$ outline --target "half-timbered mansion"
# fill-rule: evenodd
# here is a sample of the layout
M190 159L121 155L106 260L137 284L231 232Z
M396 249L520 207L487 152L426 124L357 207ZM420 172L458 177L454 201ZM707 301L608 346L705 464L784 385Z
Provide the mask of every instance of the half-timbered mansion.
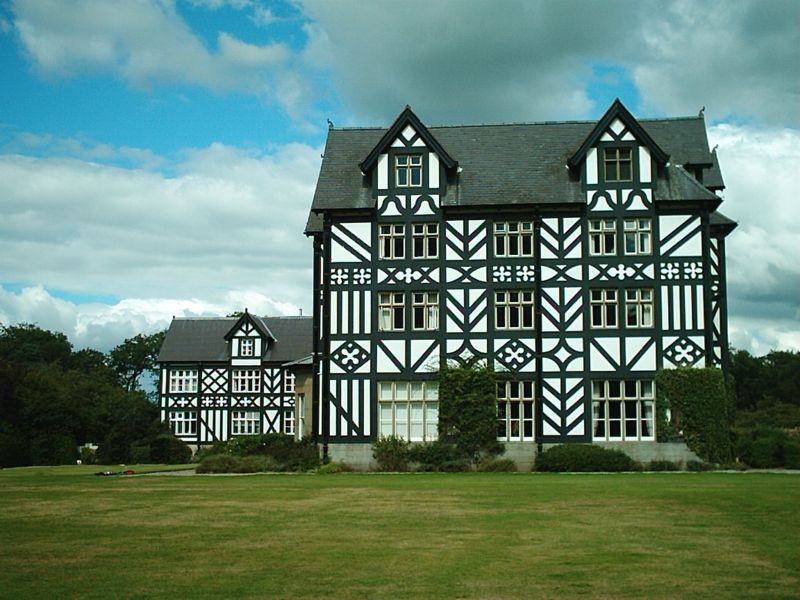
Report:
M378 436L397 435L417 441L437 439L437 369L441 360L470 356L491 361L503 379L497 390L498 438L508 443L638 442L655 440L654 376L659 367L721 365L727 348L724 239L736 225L717 211L724 185L714 151L709 151L704 117L637 120L618 100L599 121L426 127L408 106L388 129L330 128L307 229L314 240L314 366L319 438L334 458L359 456L368 460L368 447ZM201 415L197 432L209 427Z
M162 421L169 423L176 436L195 447L229 439L231 436L264 433L282 433L299 437L311 435L311 382L312 320L308 317L258 317L246 311L240 318L174 318L168 330L158 358L160 367L159 400Z

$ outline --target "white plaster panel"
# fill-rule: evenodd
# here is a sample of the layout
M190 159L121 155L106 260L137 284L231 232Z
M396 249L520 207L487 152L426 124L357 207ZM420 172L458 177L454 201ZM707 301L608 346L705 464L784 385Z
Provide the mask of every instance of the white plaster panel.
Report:
M388 177L389 159L388 155L384 153L379 155L377 166L378 172L378 189L388 189Z
M656 361L655 344L651 344L650 346L635 363L630 363L633 359L651 340L651 338L643 337L631 337L625 339L626 359L628 363L628 368L632 370L651 371L656 371Z
M597 149L593 147L588 150L586 161L586 183L590 185L598 183L598 156Z
M438 189L440 186L440 172L438 155L434 152L430 152L428 156L429 187L432 189Z
M405 142L399 138L397 138L392 142L391 147L396 148L400 147L401 148L406 146Z
M421 138L417 138L412 144L413 147L425 147L425 143L423 139Z
M649 149L644 146L639 146L639 165L640 183L649 183L652 181L651 166L651 158Z
M416 134L416 132L414 128L409 124L403 129L402 133L403 137L407 140L411 140Z
M611 123L610 128L614 133L614 134L619 135L621 131L622 132L624 128L624 124L622 123L620 119L617 118Z
M329 299L330 297L330 313L331 317L330 326L330 333L335 335L339 333L338 322L336 315L338 315L339 308L338 307L338 300L339 292L330 292Z

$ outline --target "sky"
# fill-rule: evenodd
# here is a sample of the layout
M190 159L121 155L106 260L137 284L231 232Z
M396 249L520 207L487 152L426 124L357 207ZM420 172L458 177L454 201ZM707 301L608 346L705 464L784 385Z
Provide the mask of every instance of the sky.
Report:
M727 240L731 345L761 355L773 349L800 350L800 209L794 183L800 163L800 1L688 1L382 0L0 0L0 324L28 323L66 333L76 348L110 349L128 337L166 328L173 316L217 316L244 309L267 315L311 314L312 245L303 232L324 148L328 120L338 126L388 126L407 103L427 125L598 119L617 96L638 118L690 116L704 107L710 142L717 150L727 187L720 211L740 224Z

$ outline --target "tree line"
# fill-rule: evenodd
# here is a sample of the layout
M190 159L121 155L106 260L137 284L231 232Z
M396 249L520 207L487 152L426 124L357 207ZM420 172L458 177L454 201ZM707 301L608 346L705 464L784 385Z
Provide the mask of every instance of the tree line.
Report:
M149 398L143 387L147 377L155 373L156 359L166 332L130 337L107 353L91 349L74 350L65 334L46 330L30 323L0 327L0 467L40 464L69 464L80 458L78 447L87 444L98 445L96 453L89 451L83 453L82 459L107 464L138 462L182 462L192 455L187 446L173 436L167 426L160 422L155 396Z

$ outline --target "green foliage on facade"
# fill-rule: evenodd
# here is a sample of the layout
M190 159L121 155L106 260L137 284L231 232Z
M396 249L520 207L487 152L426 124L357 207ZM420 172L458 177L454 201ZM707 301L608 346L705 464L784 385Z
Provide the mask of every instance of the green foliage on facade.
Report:
M554 472L615 472L640 471L642 467L622 451L603 448L597 445L585 444L566 444L551 447L536 457L535 466L535 471Z
M731 419L733 410L726 392L722 371L715 368L685 368L659 370L656 376L657 404L660 408L659 413L659 425L682 435L688 447L703 459L715 463L724 463L730 461L732 457L730 431ZM664 422L666 408L669 408L671 427Z
M478 456L500 454L504 447L497 441L496 422L497 417L496 398L497 375L488 365L477 362L444 363L439 372L439 439L445 443L452 444L463 458L473 459Z

